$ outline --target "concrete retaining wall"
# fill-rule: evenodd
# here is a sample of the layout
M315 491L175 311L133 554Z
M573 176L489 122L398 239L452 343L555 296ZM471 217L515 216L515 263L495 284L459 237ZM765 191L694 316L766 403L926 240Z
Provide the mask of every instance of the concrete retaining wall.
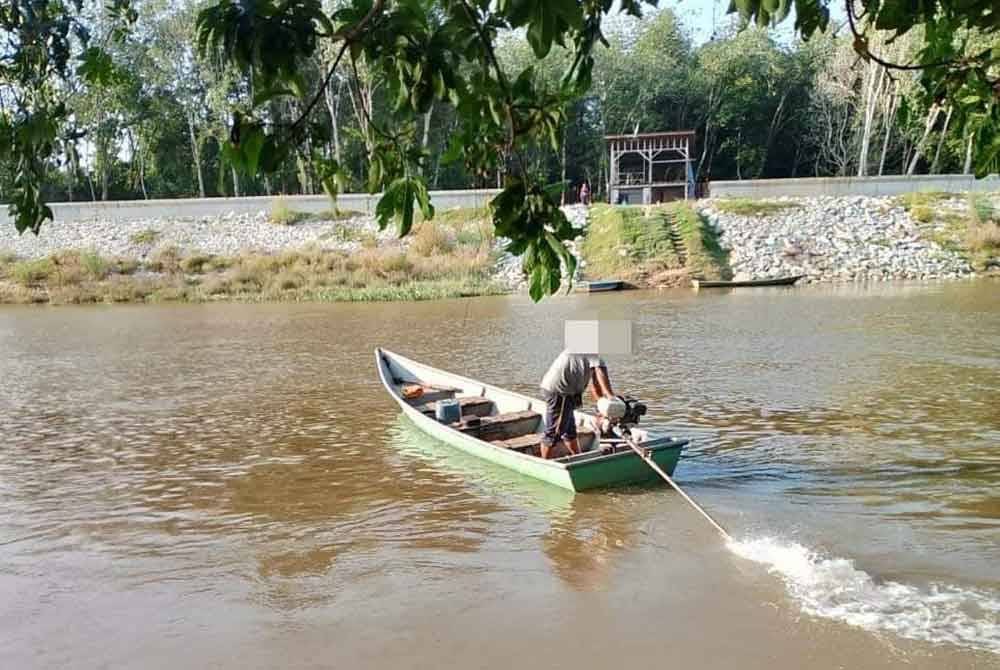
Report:
M709 192L711 197L771 198L785 196L805 197L828 196L889 196L921 191L962 192L973 191L1000 191L1000 177L994 175L978 180L972 175L921 175L907 176L895 175L876 177L800 178L790 179L773 179L709 182Z
M255 214L260 211L269 212L274 198L269 196L234 198L203 198L92 202L50 203L56 221L72 221L98 218L108 220L133 220L163 218L192 218L223 215L232 212L236 214ZM494 189L431 191L431 198L436 209L445 210L460 207L482 207L500 191ZM324 195L311 196L283 196L290 208L296 211L315 213L331 209L331 201ZM355 194L341 194L337 204L340 209L372 213L381 195ZM8 223L6 206L0 205L0 224Z

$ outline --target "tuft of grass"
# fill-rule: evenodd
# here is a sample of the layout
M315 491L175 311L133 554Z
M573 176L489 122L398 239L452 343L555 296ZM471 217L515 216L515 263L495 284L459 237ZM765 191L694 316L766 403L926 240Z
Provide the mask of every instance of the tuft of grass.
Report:
M139 269L140 265L139 261L137 259L117 257L109 261L109 268L111 272L123 275L130 275L134 273Z
M94 251L84 251L79 254L80 263L88 278L92 280L101 280L109 274L109 265L107 261Z
M148 228L133 234L130 239L133 244L142 245L152 245L160 238L160 232L152 228Z
M182 271L187 274L200 274L208 270L212 269L214 257L210 255L198 254L194 254L183 258L179 262L179 266Z
M713 208L722 213L744 216L761 217L773 216L790 209L797 209L802 206L798 203L787 201L759 200L747 198L720 199L712 204Z
M290 226L300 222L311 218L311 215L293 210L284 196L278 196L272 201L271 208L268 220L271 224L285 226Z
M50 258L28 260L15 263L11 266L10 275L15 281L23 286L27 287L46 280L55 273L55 266Z
M424 222L419 224L416 231L411 234L410 249L422 256L430 256L436 254L447 254L455 248L455 240L444 228L431 222Z
M335 222L348 221L355 218L364 216L364 213L358 211L346 209L342 210L338 208L334 208L316 213L305 215L305 219L313 221L331 221Z
M924 204L918 204L910 207L908 210L912 218L917 221L923 223L929 223L935 219L935 210L932 206Z
M176 273L180 271L181 252L176 246L168 246L157 249L151 256L147 264L147 268L153 272L172 273Z

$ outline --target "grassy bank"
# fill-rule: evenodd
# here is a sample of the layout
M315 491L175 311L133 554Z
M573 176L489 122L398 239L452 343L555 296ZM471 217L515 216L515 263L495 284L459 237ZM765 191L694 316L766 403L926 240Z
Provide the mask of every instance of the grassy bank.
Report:
M922 227L924 235L941 245L964 256L977 271L1000 271L1000 209L996 194L970 193L963 197L948 193L925 192L908 194L899 198L899 202Z
M444 213L440 220L419 223L407 241L378 244L373 234L344 230L344 241L358 242L350 251L331 250L316 246L273 254L247 252L233 256L186 254L174 247L161 247L143 259L106 258L90 251L66 251L41 259L27 260L0 253L0 302L66 304L155 302L255 301L363 301L418 300L501 293L504 289L490 279L494 263L492 229L482 213L464 210Z
M713 231L696 211L685 202L650 207L595 205L592 209L587 234L579 248L585 264L585 276L590 279L609 278L622 279L638 286L664 286L686 284L692 276L716 279L729 275L725 256Z

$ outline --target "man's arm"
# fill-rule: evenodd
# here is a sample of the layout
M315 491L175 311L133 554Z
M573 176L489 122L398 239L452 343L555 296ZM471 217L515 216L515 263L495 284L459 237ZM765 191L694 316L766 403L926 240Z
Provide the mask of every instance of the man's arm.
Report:
M604 365L592 368L592 377L590 387L592 393L596 399L603 397L614 397L614 393L611 386L606 367Z

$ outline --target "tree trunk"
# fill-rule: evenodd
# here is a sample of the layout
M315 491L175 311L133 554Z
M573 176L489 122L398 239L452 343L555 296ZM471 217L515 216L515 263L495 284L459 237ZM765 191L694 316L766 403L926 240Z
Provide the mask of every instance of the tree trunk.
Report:
M869 84L866 90L864 124L858 162L858 176L862 177L867 175L868 158L872 128L876 107L876 90L880 90L885 70L872 60L868 64L869 76ZM878 78L872 71L873 67L878 69Z
M76 176L74 166L72 146L67 142L65 148L67 167L68 171L67 180L67 195L70 202L74 201L74 191L73 187ZM2 198L2 190L0 190L0 198Z
M421 145L423 152L419 169L419 174L424 175L424 162L427 158L430 135L431 122L434 109L433 101L424 116L423 123L423 133Z
M879 164L878 176L882 176L884 172L885 163L888 150L896 108L897 96L894 94L890 102L889 109L885 118L885 129Z
M929 173L933 175L937 173L942 146L946 137L953 111L953 107L949 105L943 128L940 135L935 152L935 155L931 165Z
M973 154L974 133L969 133L966 149L966 152L963 170L963 174L972 174L972 169L971 171Z
M908 176L914 174L918 163L922 155L923 146L931 132L936 121L940 113L940 108L935 102L929 110L924 132L921 138L915 147L906 173Z
M778 105L773 115L768 131L760 166L757 172L757 177L762 178L767 164L767 159L783 115L784 106L786 102L788 93L786 90L781 97Z
M561 204L563 207L566 203L566 135L565 122L563 125L561 136L561 181L563 185L561 195Z
M331 118L331 127L333 144L334 158L339 166L341 162L341 149L339 135L339 124L338 120L341 89L342 84L338 80L337 92L333 94L332 87L328 85L325 89L324 96L326 105Z
M204 199L206 195L200 153L200 147L195 130L193 114L189 112L187 116L190 141L191 143L193 161L199 189L199 196Z
M240 197L240 186L239 182L238 175L235 168L231 168L232 182L233 180L234 197Z

